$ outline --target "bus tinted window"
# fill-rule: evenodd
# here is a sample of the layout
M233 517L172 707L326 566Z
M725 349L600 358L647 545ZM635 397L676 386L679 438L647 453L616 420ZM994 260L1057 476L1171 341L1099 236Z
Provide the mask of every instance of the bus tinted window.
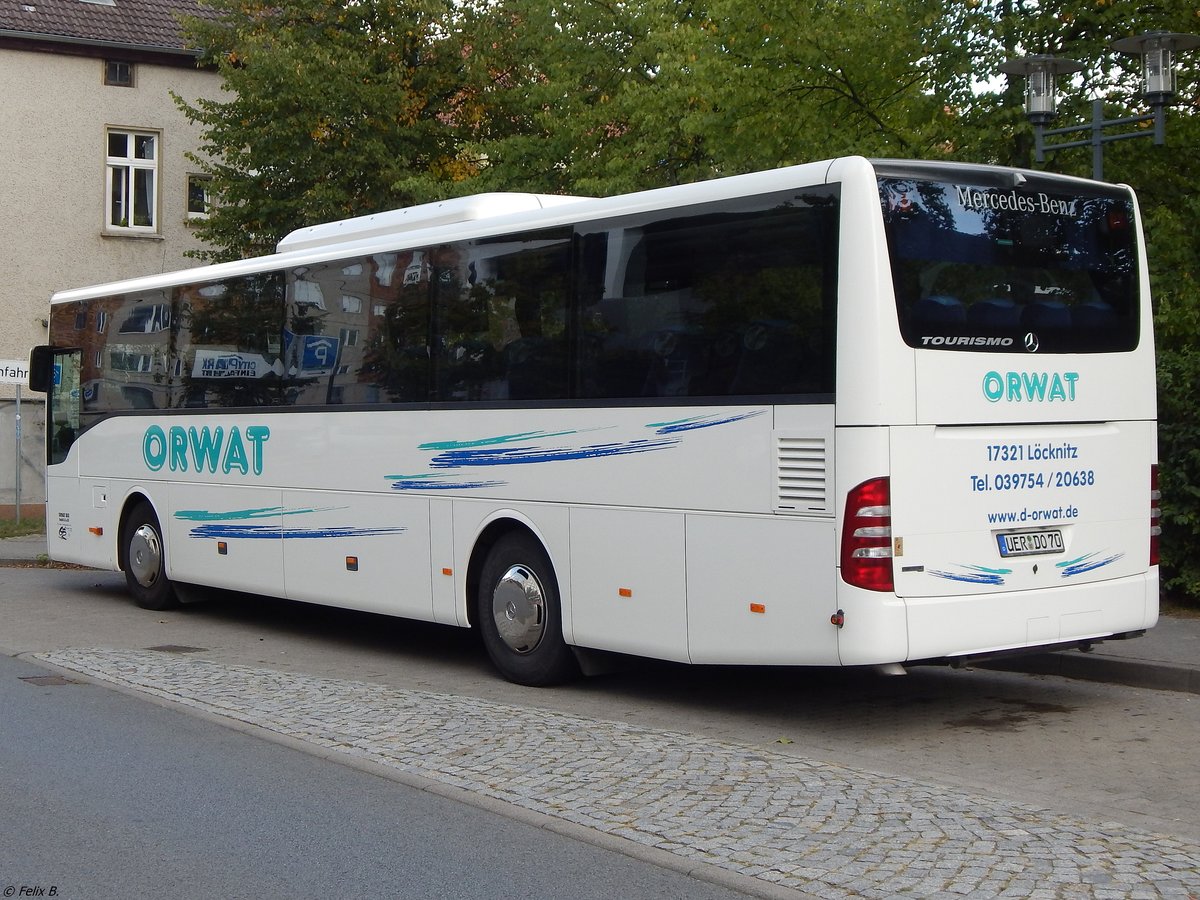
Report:
M435 400L565 399L568 395L567 340L571 236L569 228L545 233L531 233L445 245L433 251L429 274L435 298Z
M766 395L832 393L837 244L837 189L823 187L796 193L748 198L742 202L580 226L580 345L577 376L580 397L636 397Z
M616 400L662 397L810 396L827 400L833 395L838 211L838 187L819 187L542 230L385 252L55 307L55 336L81 349L82 430L110 413L154 409L363 406L391 403Z
M173 360L180 373L179 389L174 391L171 406L190 408L267 406L283 403L284 389L279 365L283 280L277 272L177 288L180 311L175 338L172 344Z
M899 178L880 178L879 191L892 259L892 269L902 336L910 346L927 349L1005 351L1035 347L1043 352L1108 352L1134 349L1138 342L1136 247L1132 205L1126 196L1114 192L1099 196L1032 187L989 187Z

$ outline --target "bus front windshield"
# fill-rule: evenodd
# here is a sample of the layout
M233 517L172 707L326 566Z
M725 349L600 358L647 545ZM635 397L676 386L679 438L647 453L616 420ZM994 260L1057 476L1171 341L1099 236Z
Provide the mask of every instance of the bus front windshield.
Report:
M902 335L908 345L921 349L992 351L1032 350L1075 353L1128 351L1136 347L1139 339L1137 256L1133 206L1127 192L1100 186L1080 192L1075 185L1041 179L1037 185L1000 186L882 176L878 183Z

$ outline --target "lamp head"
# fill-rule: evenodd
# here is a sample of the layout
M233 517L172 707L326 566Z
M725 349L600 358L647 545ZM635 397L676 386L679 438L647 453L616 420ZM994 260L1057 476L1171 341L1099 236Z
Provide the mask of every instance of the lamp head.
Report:
M1007 61L1000 66L1001 71L1007 74L1024 76L1026 80L1025 109L1028 119L1035 125L1044 126L1050 123L1056 115L1057 99L1057 75L1074 73L1083 70L1084 65L1073 60L1041 54Z
M1151 31L1140 35L1119 40L1113 43L1113 48L1121 53L1143 56L1143 94L1150 106L1167 106L1173 101L1176 91L1175 66L1175 53L1200 46L1200 36L1191 34L1160 31Z

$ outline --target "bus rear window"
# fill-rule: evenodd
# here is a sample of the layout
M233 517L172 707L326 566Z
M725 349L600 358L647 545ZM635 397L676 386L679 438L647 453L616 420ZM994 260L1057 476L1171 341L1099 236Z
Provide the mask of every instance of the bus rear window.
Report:
M1125 192L1117 191L1079 192L1048 180L1004 187L929 180L880 177L879 190L890 253L901 332L909 347L938 350L1069 352L1074 353L1128 351L1138 344L1138 286L1133 205Z

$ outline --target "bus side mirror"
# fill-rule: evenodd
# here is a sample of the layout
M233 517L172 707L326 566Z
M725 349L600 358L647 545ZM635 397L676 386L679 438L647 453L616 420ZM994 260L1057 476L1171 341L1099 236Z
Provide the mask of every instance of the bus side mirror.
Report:
M54 347L47 345L42 345L32 348L30 355L28 374L28 386L31 391L47 393L53 385L54 362Z

